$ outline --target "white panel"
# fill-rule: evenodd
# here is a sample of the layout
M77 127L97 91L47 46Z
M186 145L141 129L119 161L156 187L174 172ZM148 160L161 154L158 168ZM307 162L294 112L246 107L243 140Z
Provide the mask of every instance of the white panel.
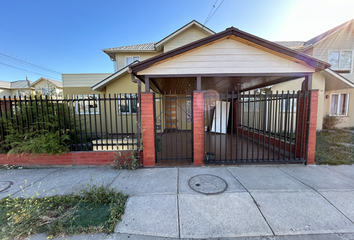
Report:
M216 105L214 113L212 127L211 132L221 133L226 134L227 132L227 128L229 116L230 104L229 102L222 101L216 101Z
M63 87L91 87L97 83L101 81L112 74L113 73L93 73L91 74L62 74L62 77Z
M139 72L138 75L161 74L192 74L225 73L266 73L289 72L314 72L315 68L308 67L270 53L266 52L231 39L226 39L215 43L190 52L166 61Z

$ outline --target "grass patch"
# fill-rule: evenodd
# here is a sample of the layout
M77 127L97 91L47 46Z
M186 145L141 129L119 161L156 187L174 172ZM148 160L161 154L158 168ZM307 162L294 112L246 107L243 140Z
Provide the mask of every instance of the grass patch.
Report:
M100 185L92 184L92 180L77 194L59 196L57 195L38 198L40 185L34 195L29 197L25 191L31 187L22 188L25 198L13 198L10 196L0 200L0 239L23 239L30 236L41 233L45 233L49 235L48 239L59 236L76 234L99 233L109 233L113 232L116 225L121 219L121 216L124 214L125 204L128 197L119 192L114 189L110 189L103 184Z
M343 130L339 129L333 130L324 130L317 132L316 137L316 142L315 163L318 164L339 165L346 164L350 164L350 165L354 163L354 146L348 146L341 144L343 143L350 144L354 144L354 134L348 131Z

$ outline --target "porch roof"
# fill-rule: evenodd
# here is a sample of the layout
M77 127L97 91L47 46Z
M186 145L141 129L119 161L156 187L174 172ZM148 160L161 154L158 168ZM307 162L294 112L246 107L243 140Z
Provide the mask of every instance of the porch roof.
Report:
M199 48L205 45L211 44L221 39L226 38L234 37L238 40L242 40L249 45L263 50L267 50L282 57L290 59L295 62L318 69L325 69L332 66L328 63L315 58L288 48L273 42L266 40L245 32L233 27L230 27L224 31L196 41L148 59L136 64L130 66L131 71L135 74L138 74L138 72L160 63L169 59L185 53Z

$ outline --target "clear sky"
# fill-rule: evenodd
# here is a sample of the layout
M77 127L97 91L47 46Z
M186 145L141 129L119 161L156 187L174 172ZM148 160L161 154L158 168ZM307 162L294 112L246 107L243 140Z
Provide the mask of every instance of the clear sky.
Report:
M354 0L178 0L41 0L0 0L0 80L5 81L24 80L27 75L32 82L43 76L58 80L62 80L60 73L110 73L114 71L113 64L109 57L100 49L144 43L156 42L194 19L203 24L214 4L218 10L205 25L216 32L220 32L231 26L271 41L289 40L306 41L323 32L354 18Z

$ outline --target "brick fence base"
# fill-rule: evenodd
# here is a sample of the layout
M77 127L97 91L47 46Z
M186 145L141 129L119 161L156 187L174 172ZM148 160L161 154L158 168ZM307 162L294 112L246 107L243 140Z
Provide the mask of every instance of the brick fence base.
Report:
M6 165L4 164L13 165L29 166L32 165L113 165L114 161L115 152L106 151L108 152L70 152L65 154L53 155L43 154L39 154L35 156L27 155L23 156L17 155L13 155L9 156L6 154L0 154L0 165ZM124 156L130 156L130 151L124 151Z

